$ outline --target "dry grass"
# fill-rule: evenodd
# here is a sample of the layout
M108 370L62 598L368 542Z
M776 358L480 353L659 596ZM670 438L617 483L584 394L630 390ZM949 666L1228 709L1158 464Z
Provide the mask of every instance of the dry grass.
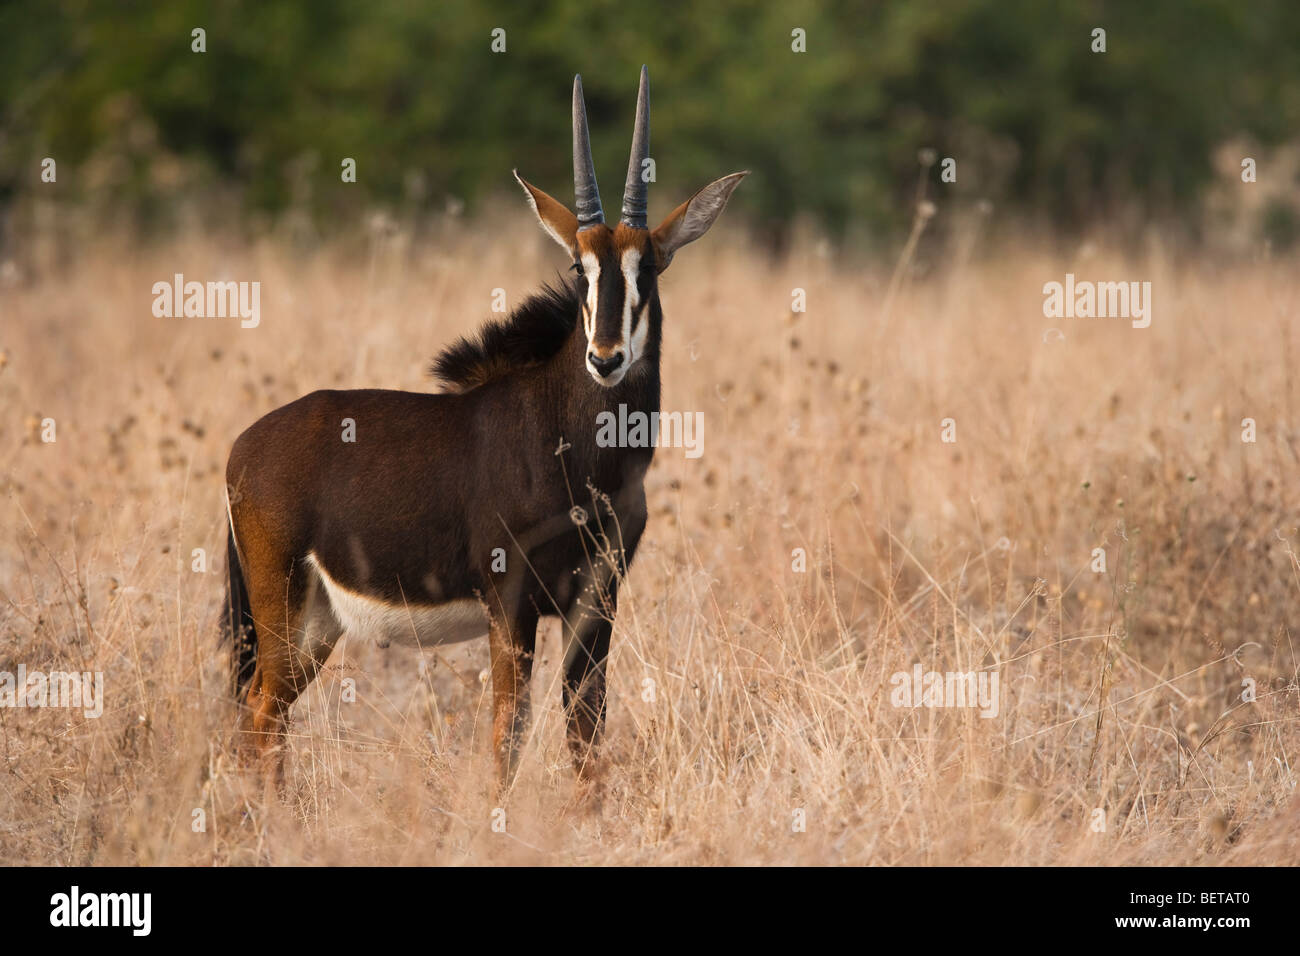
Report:
M578 801L560 734L557 624L543 625L534 728L502 833L494 831L483 642L421 655L347 639L294 714L290 801L269 801L231 764L225 674L215 644L215 611L224 587L222 469L233 437L262 413L318 386L426 388L426 357L485 317L494 286L515 302L562 263L517 209L505 235L449 224L413 241L404 231L376 230L362 253L192 238L154 249L79 240L58 264L24 263L0 285L0 445L6 457L0 476L0 668L104 670L108 705L98 721L64 710L0 710L0 859L37 864L657 863L1084 864L1293 863L1300 848L1296 667L1297 411L1291 380L1300 285L1293 263L1226 266L1091 254L1056 261L1033 249L938 268L903 282L882 322L892 263L862 271L808 253L774 266L716 234L682 253L666 276L665 409L705 411L704 457L661 450L647 483L652 517L615 626L606 790L600 803ZM1044 320L1041 285L1072 270L1082 278L1152 280L1155 322L1143 331L1122 320ZM262 281L262 326L242 331L235 319L153 319L150 286L173 275ZM918 662L933 670L995 669L1002 685L1000 713L891 707L889 676ZM214 554L208 574L191 572L191 550ZM792 288L807 289L808 313L790 314ZM41 443L36 421L56 419L57 442ZM957 443L940 441L940 420L956 419ZM1258 702L1240 702L1243 677L1257 681ZM1258 443L1240 441L1244 417L1257 421ZM1107 573L1090 570L1095 547L1106 549ZM806 549L807 572L791 570L794 548ZM356 680L356 703L342 700L343 679ZM194 809L205 810L206 832L192 832Z

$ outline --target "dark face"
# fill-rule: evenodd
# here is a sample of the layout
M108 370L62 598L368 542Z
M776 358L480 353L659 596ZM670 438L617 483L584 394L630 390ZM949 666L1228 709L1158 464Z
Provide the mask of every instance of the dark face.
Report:
M578 231L575 236L578 252L575 270L579 272L579 289L582 300L582 321L588 344L585 354L586 368L596 382L605 387L617 386L633 365L644 356L649 333L649 303L655 293L657 275L653 245L649 230L631 228L621 223L614 230L603 224Z
M676 208L652 231L620 222L612 229L604 223L597 199L586 226L580 228L577 216L554 198L514 173L545 232L567 251L579 276L583 328L587 344L584 361L588 373L603 387L616 387L636 362L644 360L650 341L651 312L657 313L657 275L666 268L679 248L704 234L722 211L731 193L747 172L735 173L710 183Z

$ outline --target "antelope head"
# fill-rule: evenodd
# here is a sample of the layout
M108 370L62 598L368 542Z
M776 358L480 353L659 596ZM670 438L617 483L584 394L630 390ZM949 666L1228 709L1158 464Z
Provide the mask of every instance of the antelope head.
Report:
M544 230L570 255L578 280L581 316L587 343L584 362L588 372L601 386L615 387L645 354L651 322L647 305L657 298L657 276L668 266L678 248L704 235L723 210L731 194L748 171L730 174L700 189L652 230L647 228L647 210L649 138L648 71L642 66L634 132L620 219L612 230L605 222L594 170L580 75L574 79L572 107L575 212L515 174Z

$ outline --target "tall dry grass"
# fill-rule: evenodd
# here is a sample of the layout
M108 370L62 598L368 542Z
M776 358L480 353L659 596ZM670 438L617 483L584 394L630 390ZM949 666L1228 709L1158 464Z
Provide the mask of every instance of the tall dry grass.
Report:
M0 860L41 864L655 863L1084 864L1293 863L1300 849L1295 616L1300 585L1294 349L1299 286L1293 262L1226 266L1085 250L1066 258L1023 247L906 275L881 315L894 264L859 267L808 251L773 266L722 230L681 254L665 277L664 408L705 412L704 457L662 449L646 482L652 517L623 597L613 642L605 791L599 801L577 799L560 728L557 623L540 631L533 732L499 833L489 754L485 642L420 653L347 639L294 712L288 801L268 800L231 761L225 672L214 635L224 581L222 471L232 439L261 414L316 387L427 387L426 358L485 317L496 286L514 303L564 263L521 211L499 230L449 224L420 237L378 223L366 245L297 251L291 242L236 243L194 234L160 248L81 240L54 257L6 268L1 288L0 669L103 670L108 703L98 721L64 710L0 710ZM234 319L154 319L150 286L174 275L262 281L262 325L242 331ZM1154 282L1154 321L1043 319L1041 286L1064 275ZM999 714L891 706L889 676L919 663L927 670L995 670L1002 689ZM793 288L807 290L808 312L791 313ZM209 573L191 571L193 548L208 553ZM57 442L39 440L43 418L57 421ZM1258 442L1242 443L1242 418L1257 422ZM1258 701L1241 702L1244 677L1256 681ZM956 443L940 441L944 418L955 419ZM1107 572L1093 573L1093 548L1105 549Z

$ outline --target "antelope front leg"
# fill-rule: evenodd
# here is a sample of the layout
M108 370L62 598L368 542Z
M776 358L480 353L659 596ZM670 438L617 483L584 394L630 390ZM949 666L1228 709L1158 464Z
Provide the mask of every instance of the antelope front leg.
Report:
M616 605L617 580L612 577L605 586L588 585L566 617L566 643L562 697L567 723L567 738L580 780L589 780L594 776L597 766L598 749L606 712L606 666Z
M493 693L493 749L496 760L498 789L502 793L508 791L517 770L521 740L529 719L529 687L534 653L538 615L532 606L516 610L510 617L494 613L489 634Z

